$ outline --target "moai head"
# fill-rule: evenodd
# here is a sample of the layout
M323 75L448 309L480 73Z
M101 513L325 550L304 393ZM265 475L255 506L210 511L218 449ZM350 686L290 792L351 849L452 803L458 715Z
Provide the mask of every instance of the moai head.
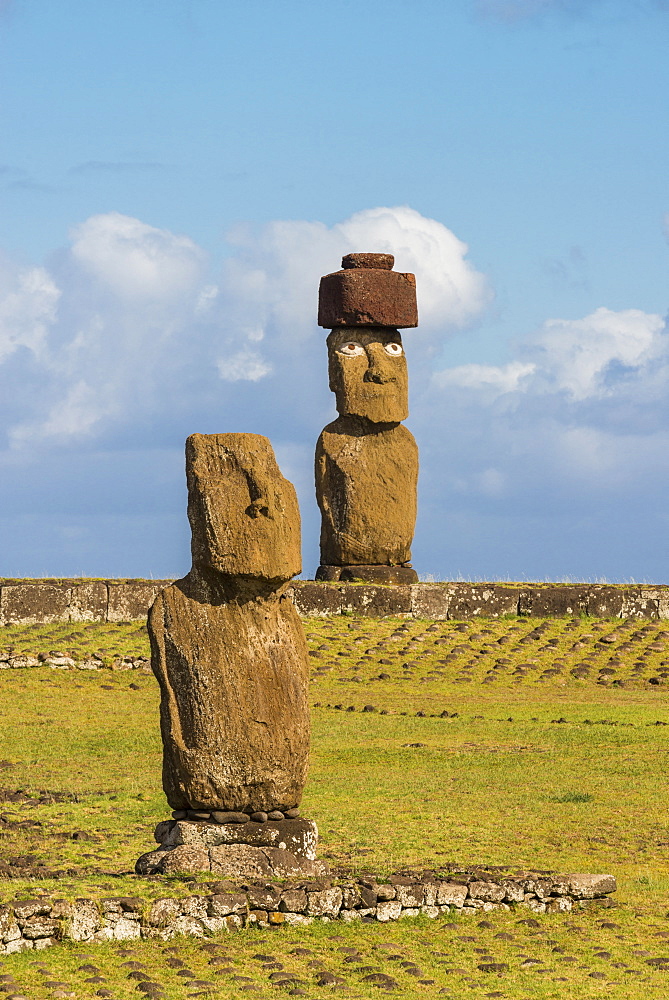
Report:
M322 277L319 292L319 325L332 328L327 340L329 359L329 386L336 396L337 411L341 414L361 417L375 423L396 423L408 417L408 371L398 327L416 327L418 322L414 274L393 272L394 257L390 254L372 253L359 253L346 255L342 260L342 270Z
M280 472L269 440L261 435L238 433L208 435L194 434L186 441L186 469L188 488L188 515L192 532L191 547L194 567L231 577L268 582L277 587L301 571L299 507L294 487Z
M329 365L329 387L335 393L337 410L340 415L352 415L365 418L375 423L400 422L408 417L408 371L400 334L395 330L384 328L359 328L337 327L327 337Z

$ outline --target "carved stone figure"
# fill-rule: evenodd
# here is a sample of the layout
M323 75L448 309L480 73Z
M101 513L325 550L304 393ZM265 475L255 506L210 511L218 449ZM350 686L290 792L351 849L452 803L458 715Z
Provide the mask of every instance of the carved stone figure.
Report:
M297 818L307 772L309 741L308 652L300 620L291 600L285 594L289 580L300 571L300 516L294 488L281 474L268 439L254 434L192 435L186 443L188 514L192 532L192 568L188 575L159 593L148 615L153 668L161 689L160 715L163 746L163 786L175 820L160 824L155 834L162 847L138 860L138 872L189 870L236 871L241 875L273 870L312 875L321 869L314 859L317 834L315 823Z
M287 583L300 569L300 518L294 487L280 474L268 439L252 434L193 435L187 440L186 457L193 564L190 573L157 596L149 617L153 669L161 688L161 727L164 751L163 782L169 805L175 810L255 812L292 809L299 804L306 778L309 741L308 654L301 624L291 601L283 596Z
M417 576L409 563L416 518L418 451L414 437L401 423L408 415L408 373L399 326L417 326L415 276L392 271L392 254L350 254L342 259L343 270L322 278L319 305L319 325L333 327L327 339L330 389L335 393L338 418L323 429L316 448L316 494L321 513L321 560L316 579L360 579L370 582L393 583L416 582Z

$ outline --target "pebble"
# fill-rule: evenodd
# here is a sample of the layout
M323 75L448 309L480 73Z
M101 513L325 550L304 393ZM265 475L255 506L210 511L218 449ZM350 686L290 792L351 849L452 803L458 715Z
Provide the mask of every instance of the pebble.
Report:
M258 811L251 814L250 817L251 821L258 823L266 823L268 819L268 814L263 811Z
M267 816L268 820L275 821L283 821L284 817L284 813L281 811L276 809L268 812Z
M249 821L249 816L243 812L227 811L216 811L211 813L211 817L214 822L218 824L226 824L230 823L235 824L243 824Z

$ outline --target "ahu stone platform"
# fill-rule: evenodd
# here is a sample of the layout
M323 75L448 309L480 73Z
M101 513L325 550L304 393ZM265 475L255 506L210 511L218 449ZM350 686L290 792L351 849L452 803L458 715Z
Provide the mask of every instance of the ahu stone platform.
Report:
M297 580L289 588L299 614L305 617L337 615L401 616L441 620L513 616L558 617L583 615L607 618L669 619L669 585L624 584L521 584L446 582L393 585L376 585L357 583L332 583ZM0 625L63 622L121 622L145 620L150 606L159 592L171 584L173 580L0 579Z

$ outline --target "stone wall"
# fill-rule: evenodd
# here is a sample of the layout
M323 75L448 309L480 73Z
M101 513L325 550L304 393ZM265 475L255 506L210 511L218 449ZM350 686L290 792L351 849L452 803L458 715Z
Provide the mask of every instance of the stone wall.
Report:
M386 880L364 877L337 884L327 880L279 885L262 883L207 895L149 901L133 897L108 898L98 901L81 898L72 902L46 899L17 901L0 906L0 954L45 948L62 940L85 942L155 938L166 940L180 933L201 937L246 926L277 927L283 924L305 925L317 920L386 922L422 914L428 917L469 915L501 909L525 908L536 913L558 913L588 906L611 906L616 883L612 876L585 874L556 875L543 872L527 872L513 876L480 870L441 878L432 873L409 876L392 876Z
M657 619L669 619L669 586L665 585L516 584L425 583L391 586L294 581L290 589L299 613L304 616L351 614L375 616L394 615L435 619L461 619L516 615L541 617L583 615L602 617ZM108 622L143 620L157 593L173 581L166 580L34 580L0 579L0 624L103 621Z

